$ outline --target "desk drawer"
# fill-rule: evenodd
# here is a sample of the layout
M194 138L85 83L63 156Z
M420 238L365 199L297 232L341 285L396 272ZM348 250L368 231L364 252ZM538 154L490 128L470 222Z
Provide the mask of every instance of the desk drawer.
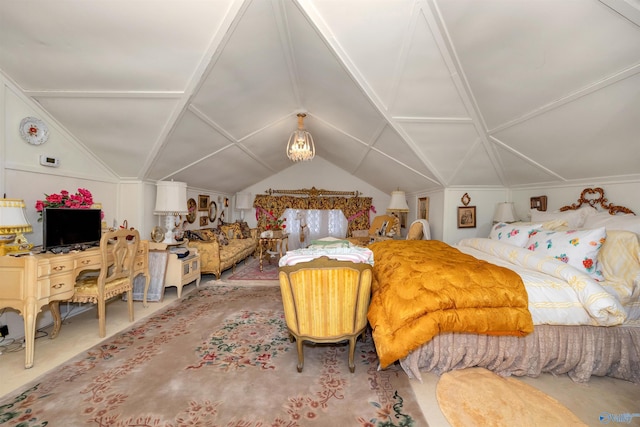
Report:
M68 292L69 299L73 294L75 283L75 278L73 272L70 273L53 275L48 278L39 280L38 285L41 294L40 297L48 297L52 298Z
M74 267L78 272L87 269L100 269L101 265L101 256L100 252L96 251L94 253L78 256L74 261Z
M65 273L71 273L74 268L74 262L72 258L66 256L59 259L52 259L47 263L38 263L38 276L39 278L54 274Z

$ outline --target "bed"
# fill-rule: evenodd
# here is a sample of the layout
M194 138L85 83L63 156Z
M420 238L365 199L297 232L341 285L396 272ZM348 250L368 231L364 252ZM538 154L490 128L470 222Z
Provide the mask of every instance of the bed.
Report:
M640 384L640 221L628 208L609 204L601 188L583 190L578 202L551 213L532 211L531 223L495 224L488 238L465 239L452 246L436 241L386 241L369 245L374 254L374 276L368 317L382 369L398 361L409 377L421 379L421 372L427 371L441 374L451 370L477 366L486 368L504 376L537 376L541 373L566 374L576 382L587 382L591 376L610 376Z

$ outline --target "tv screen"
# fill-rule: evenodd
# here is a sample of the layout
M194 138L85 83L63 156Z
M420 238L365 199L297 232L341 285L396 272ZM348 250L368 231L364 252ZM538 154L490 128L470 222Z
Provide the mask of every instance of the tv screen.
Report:
M43 248L45 251L60 247L89 246L99 244L102 233L101 226L101 209L96 209L45 208L43 211Z

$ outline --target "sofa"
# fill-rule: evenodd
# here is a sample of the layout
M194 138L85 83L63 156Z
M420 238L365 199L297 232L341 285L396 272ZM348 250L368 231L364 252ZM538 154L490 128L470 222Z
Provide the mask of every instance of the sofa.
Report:
M185 238L189 239L188 246L197 249L201 259L201 274L214 274L219 281L223 271L231 267L235 271L236 264L255 253L258 242L258 230L249 228L246 222L225 223L215 228L211 228L185 231Z

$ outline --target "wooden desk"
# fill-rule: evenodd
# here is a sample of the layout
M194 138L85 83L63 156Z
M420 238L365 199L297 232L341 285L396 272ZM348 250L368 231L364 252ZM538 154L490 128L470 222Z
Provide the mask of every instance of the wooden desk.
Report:
M0 308L10 307L19 311L24 318L25 340L25 368L32 368L34 361L34 346L36 327L36 319L43 306L49 304L54 321L54 328L50 338L55 338L60 331L61 319L58 302L70 299L73 295L76 279L79 273L86 270L96 270L101 268L101 257L99 248L95 247L87 250L65 254L58 254L46 253L17 257L9 256L0 256ZM144 274L146 279L144 295L145 303L149 281L148 258L148 241L141 239L134 265L134 275Z

